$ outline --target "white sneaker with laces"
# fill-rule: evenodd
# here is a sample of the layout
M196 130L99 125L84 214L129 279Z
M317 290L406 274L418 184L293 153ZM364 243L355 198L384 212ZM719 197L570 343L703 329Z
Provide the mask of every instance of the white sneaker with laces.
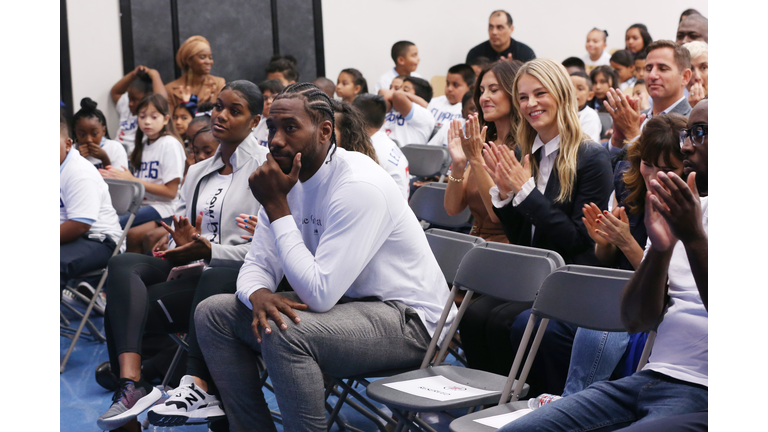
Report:
M170 396L164 403L151 407L148 412L147 417L150 423L156 426L175 426L187 424L202 424L226 416L218 399L214 395L210 395L194 384L194 378L188 374L181 379L179 387L168 392Z

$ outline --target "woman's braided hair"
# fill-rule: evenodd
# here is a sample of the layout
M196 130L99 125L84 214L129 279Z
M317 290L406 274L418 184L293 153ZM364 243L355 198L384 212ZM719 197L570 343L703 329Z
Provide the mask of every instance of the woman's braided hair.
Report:
M280 99L293 99L300 98L304 99L304 103L305 109L312 119L315 125L318 125L328 119L332 125L331 143L334 153L337 145L337 141L335 133L335 120L332 100L318 87L311 83L303 82L288 85L274 98L274 102Z

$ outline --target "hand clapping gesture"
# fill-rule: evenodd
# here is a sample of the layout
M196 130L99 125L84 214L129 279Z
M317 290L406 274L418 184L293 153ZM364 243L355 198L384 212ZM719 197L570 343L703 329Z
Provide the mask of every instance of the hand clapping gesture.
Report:
M485 144L483 154L485 162L483 166L494 181L499 189L499 198L503 200L507 199L510 194L515 194L519 193L523 186L531 177L529 155L525 155L522 166L517 160L513 152L507 147L503 145L499 146L492 142Z
M466 158L470 162L474 161L481 162L483 158L482 152L485 141L487 126L483 126L482 131L480 128L478 115L470 114L466 120L465 128L469 138L466 138L463 132L458 135L461 143L461 147ZM455 120L458 124L458 120Z
M678 239L686 243L699 238L706 238L707 236L703 229L701 204L699 194L695 182L696 173L692 172L688 177L687 184L680 177L673 173L666 174L660 171L657 180L651 180L652 191L646 193L646 206L645 221L649 237L651 238L652 246L656 251L667 251L673 247Z
M608 90L604 104L613 121L613 127L616 138L621 137L625 139L631 139L640 134L640 127L647 115L640 113L639 98L630 98L615 89L612 88ZM612 139L615 147L623 147L623 142L617 142L617 139Z
M610 212L606 211L600 212L600 210L593 202L589 205L585 205L583 209L584 216L582 220L585 224L588 230L589 235L598 245L605 246L610 244L623 249L636 242L630 231L629 221L625 210L623 206L617 207Z

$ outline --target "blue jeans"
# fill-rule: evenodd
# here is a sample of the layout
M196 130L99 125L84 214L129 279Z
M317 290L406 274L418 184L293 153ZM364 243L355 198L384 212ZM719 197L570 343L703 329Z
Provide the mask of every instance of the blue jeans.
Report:
M567 379L562 396L574 394L586 388L595 382L609 380L625 353L630 339L628 333L618 333L597 331L580 328L576 332L574 339Z
M172 220L170 217L163 219L160 215L153 207L149 206L144 206L139 209L133 222L131 227L135 227L145 223L154 221L158 222L162 220L168 224L170 224ZM119 221L122 229L124 229L128 221L130 214L119 215Z
M604 432L617 430L634 423L641 423L662 418L708 410L708 390L704 387L684 382L653 371L645 370L619 380L597 382L581 392L548 404L502 427L499 432L529 431L564 432L600 431Z

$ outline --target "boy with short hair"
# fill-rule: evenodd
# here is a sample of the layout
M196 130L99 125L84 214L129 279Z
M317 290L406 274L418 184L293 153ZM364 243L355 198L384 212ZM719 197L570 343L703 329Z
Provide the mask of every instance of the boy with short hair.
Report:
M646 84L644 79L638 79L633 87L632 96L639 99L640 111L648 110L650 107L650 101L649 94L647 89Z
M300 76L299 72L296 69L296 64L290 58L282 57L270 61L265 71L267 79L277 79L285 86L297 82Z
M417 48L415 44L409 41L399 41L392 46L391 52L391 56L395 64L394 68L382 75L376 83L373 94L377 94L382 89L389 89L391 83L394 78L400 75L411 76L422 78L419 74L415 72L420 61Z
M466 92L461 101L462 110L460 119L463 125L468 115L477 113L477 109L474 102L472 88ZM428 143L430 145L448 147L448 137L449 123L447 123L438 130Z
M595 143L601 143L600 139L602 130L602 124L596 111L588 106L587 102L594 97L594 92L592 89L592 82L586 72L582 71L577 71L570 74L571 80L576 90L577 100L579 108L579 120L583 130Z
M403 84L400 90L379 90L379 94L383 97L390 109L387 114L385 122L381 129L400 146L411 144L427 144L435 124L435 119L426 108L432 97L432 88L426 80L412 76L408 76L403 79Z
M470 65L464 64L459 64L449 68L446 78L446 82L445 95L434 98L430 101L427 109L434 117L436 121L436 127L441 128L455 118L460 119L462 116L461 98L470 90L475 81L475 75Z
M387 115L387 104L381 95L361 94L354 99L352 105L361 112L366 125L368 134L374 147L379 164L394 179L407 201L410 189L409 182L410 178L407 159L395 142L390 139L381 129Z

